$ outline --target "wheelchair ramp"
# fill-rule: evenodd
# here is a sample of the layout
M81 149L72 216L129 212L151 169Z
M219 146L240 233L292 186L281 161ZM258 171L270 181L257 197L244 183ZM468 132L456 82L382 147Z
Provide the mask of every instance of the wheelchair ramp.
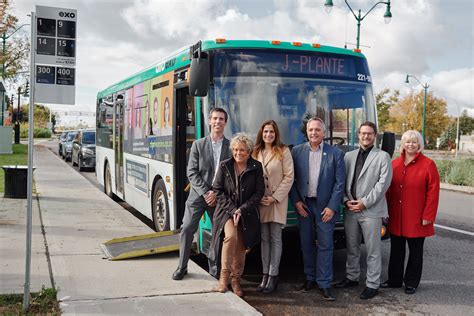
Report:
M119 260L170 252L179 251L179 230L172 231L167 231L143 235L140 235L113 239L101 244L101 248L109 260Z

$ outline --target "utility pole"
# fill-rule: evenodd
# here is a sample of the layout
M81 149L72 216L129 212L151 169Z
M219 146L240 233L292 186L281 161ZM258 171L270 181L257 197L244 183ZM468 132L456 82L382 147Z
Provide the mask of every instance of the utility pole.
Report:
M15 144L19 144L20 142L20 125L19 121L20 111L20 99L22 90L20 85L18 88L18 94L17 98L18 98L17 104L18 104L17 108L17 112L16 119L14 125L14 140ZM12 111L13 109L13 103L12 105Z

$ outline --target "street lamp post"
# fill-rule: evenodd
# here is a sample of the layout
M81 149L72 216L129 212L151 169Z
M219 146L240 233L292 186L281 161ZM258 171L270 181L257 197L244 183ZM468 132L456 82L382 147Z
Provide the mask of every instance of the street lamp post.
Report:
M358 11L358 15L355 14L353 10L349 4L347 0L345 0L345 2L347 6L348 7L355 18L357 22L357 28L356 49L359 50L360 48L360 28L361 22L377 5L381 4L385 4L386 6L386 10L384 14L384 20L386 24L390 23L392 16L390 9L390 0L384 1L380 1L376 3L372 6L369 11L362 16L361 17L361 12L360 8ZM333 6L333 1L331 0L326 0L324 5L328 14L331 10Z
M14 142L15 144L19 144L20 142L20 124L19 120L20 112L20 100L22 91L20 85L18 88L18 102L16 119L14 123ZM12 112L14 107L12 103Z
M422 124L422 136L424 141L426 142L425 139L425 132L426 112L427 94L427 90L429 87L428 83L422 84L421 81L415 76L407 74L406 78L405 83L409 84L409 78L411 77L415 79L424 89L424 103L423 107Z
M0 126L4 126L4 108L5 94L6 90L4 86L2 81L0 81L0 86L1 108L1 124Z

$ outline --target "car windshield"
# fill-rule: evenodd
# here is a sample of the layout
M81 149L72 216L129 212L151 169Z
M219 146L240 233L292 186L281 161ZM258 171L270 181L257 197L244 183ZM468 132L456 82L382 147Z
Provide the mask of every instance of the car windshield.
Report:
M67 138L67 142L72 142L72 141L76 135L78 133L74 132L70 132L69 134L68 132Z
M82 136L82 140L83 144L95 144L95 132L84 132Z

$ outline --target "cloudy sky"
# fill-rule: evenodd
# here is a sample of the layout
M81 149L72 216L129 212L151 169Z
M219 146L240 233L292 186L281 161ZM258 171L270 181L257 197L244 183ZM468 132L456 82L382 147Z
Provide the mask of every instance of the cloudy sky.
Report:
M14 14L20 18L20 23L30 23L28 15L38 5L78 9L77 38L77 81L75 106L54 105L55 109L94 111L96 92L164 57L177 49L194 43L201 39L212 39L220 37L231 39L261 39L304 42L343 47L346 42L349 48L353 48L356 40L356 21L342 0L333 0L334 6L330 14L325 13L324 0L229 0L179 0L175 1L149 0L12 0ZM420 85L413 82L407 86L404 82L407 73L417 76L423 83L428 82L430 91L447 100L449 114L457 115L457 107L466 108L474 115L473 93L474 83L474 0L392 0L392 20L389 25L384 23L385 5L379 5L361 23L361 47L369 62L375 93L385 88L400 89L403 94L422 89ZM361 9L363 14L377 1L348 0L354 10Z

